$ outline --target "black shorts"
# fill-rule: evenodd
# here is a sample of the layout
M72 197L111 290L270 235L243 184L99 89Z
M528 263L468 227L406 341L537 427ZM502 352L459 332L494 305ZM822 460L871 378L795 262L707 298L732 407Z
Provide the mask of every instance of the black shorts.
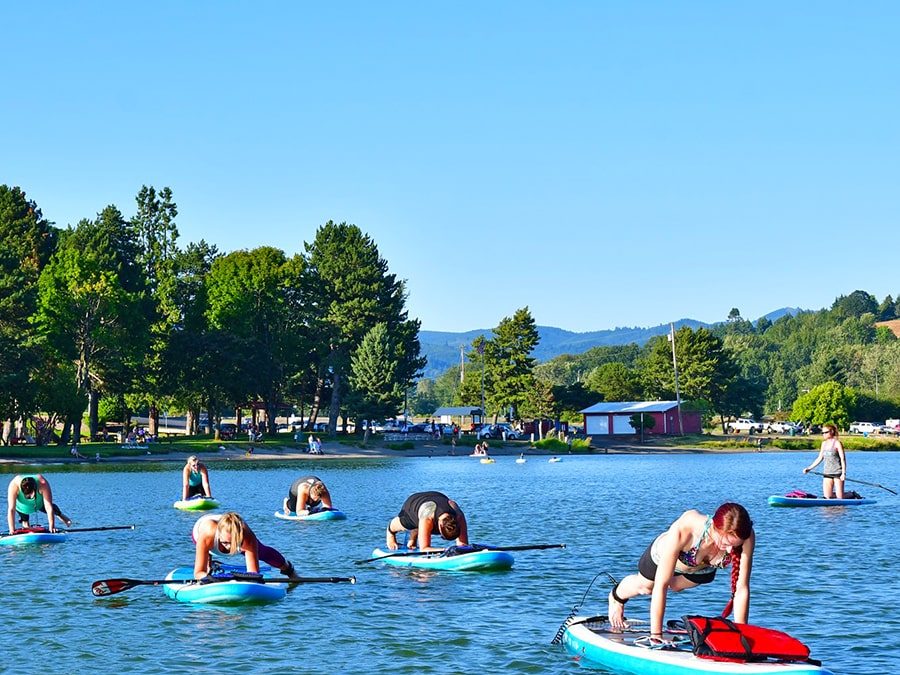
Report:
M201 496L205 496L204 489L202 483L198 485L188 485L188 500L192 497L197 495Z
M824 479L825 478L832 479L839 479L841 474L837 473L838 474L823 474Z
M29 514L24 514L17 511L17 515L19 519L20 523L30 523L30 518ZM54 502L53 507L54 515L61 518L62 514L60 507ZM46 506L43 506L37 510L46 514Z
M638 572L645 578L652 581L655 580L657 565L652 559L651 554L652 543L647 548L641 557L638 564ZM712 582L715 578L716 572L716 568L710 568L710 570L699 573L684 573L676 572L676 574L698 585Z

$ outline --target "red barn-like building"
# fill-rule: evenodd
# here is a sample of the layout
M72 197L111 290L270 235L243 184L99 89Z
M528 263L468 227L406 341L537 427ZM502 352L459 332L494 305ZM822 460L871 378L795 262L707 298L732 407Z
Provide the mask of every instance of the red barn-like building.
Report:
M585 434L591 436L632 435L638 433L632 426L630 420L632 415L642 413L655 419L654 428L645 430L645 435L678 435L680 432L678 420L678 407L676 401L643 401L641 402L601 402L579 412L583 413ZM701 433L701 417L699 412L682 412L683 433Z

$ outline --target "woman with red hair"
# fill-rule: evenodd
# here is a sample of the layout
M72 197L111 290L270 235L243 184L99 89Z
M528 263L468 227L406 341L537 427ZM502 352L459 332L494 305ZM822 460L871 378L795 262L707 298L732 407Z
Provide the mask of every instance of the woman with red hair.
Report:
M750 579L755 538L751 519L745 508L737 503L724 503L710 516L692 510L686 511L663 533L659 535L647 549L638 563L638 573L623 578L612 590L609 596L608 616L612 627L625 628L624 606L631 597L651 594L650 617L651 638L661 638L668 590L680 591L713 581L718 569L731 565L732 597L722 615L727 616L733 608L736 623L747 623L750 599Z

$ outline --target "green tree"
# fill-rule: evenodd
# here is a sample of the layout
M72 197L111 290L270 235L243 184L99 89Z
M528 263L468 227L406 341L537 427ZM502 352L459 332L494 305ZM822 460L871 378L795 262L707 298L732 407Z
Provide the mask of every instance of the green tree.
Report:
M879 321L889 321L897 318L897 311L895 302L891 295L887 295L878 308L877 317Z
M814 387L808 392L801 395L793 404L791 419L817 425L832 423L842 429L847 429L856 407L856 393L835 382L827 382Z
M599 395L606 401L628 401L639 400L642 394L642 388L639 375L623 364L614 362L601 365L591 371L584 383L585 388Z
M125 391L146 347L147 335L144 282L141 270L135 266L135 243L129 237L121 214L115 206L109 206L100 213L96 221L83 220L61 238L59 247L40 276L38 305L35 320L45 345L56 357L74 362L76 389L89 406L91 438L97 433L97 405L101 392L119 393ZM75 428L77 437L80 433L80 418L71 420Z
M732 414L736 408L749 409L758 402L748 399L747 394L754 391L740 375L740 370L732 354L724 345L723 341L703 327L693 331L685 325L675 333L675 340L680 389L683 399L706 401L719 416L724 430L725 417ZM650 341L644 371L645 386L651 396L674 398L675 392L671 343L665 338L660 337Z
M858 318L867 313L874 315L878 313L879 305L874 296L862 290L856 290L848 296L839 296L833 304L831 309L832 313L841 318L854 317Z
M396 374L404 388L410 386L424 365L418 339L419 321L409 320L405 306L406 296L403 283L388 271L388 262L381 257L373 240L354 225L329 221L318 229L313 242L305 244L305 267L303 287L305 322L324 349L317 351L318 365L316 395L313 402L313 415L317 414L329 379L331 388L329 411L330 429L334 431L347 387L347 377L351 367L351 356L368 332L378 323L384 323L392 337L401 365Z
M351 416L358 420L377 420L395 416L404 401L405 387L402 382L401 365L385 323L378 323L369 331L351 357L351 369L349 375L350 389L347 398L347 403ZM362 431L361 424L356 424L357 433ZM368 438L369 427L365 431Z
M36 371L41 368L41 354L34 342L34 328L29 319L36 310L39 277L55 247L57 235L55 230L43 216L36 203L28 199L20 188L0 184L0 362L3 366L0 370L0 420L23 416L35 410L36 403Z
M300 309L298 291L303 264L300 256L288 260L282 251L271 247L261 247L250 251L237 251L214 260L207 276L206 292L208 301L207 316L211 328L230 334L239 352L239 370L231 375L242 380L244 397L233 402L241 405L251 398L263 401L270 432L275 433L274 422L279 404L283 402L290 375L297 370L297 360L302 352L303 327L298 324Z
M527 307L515 311L514 316L504 318L494 330L494 336L485 346L486 364L491 373L490 406L496 414L501 411L511 411L511 418L518 418L517 409L525 403L536 389L533 371L536 360L531 356L540 339L533 319Z
M149 345L138 373L137 384L149 413L149 432L154 435L158 432L159 409L163 363L162 355L166 350L166 344L172 331L180 319L179 308L175 298L177 283L176 267L179 253L177 245L178 233L176 224L177 208L170 188L166 187L157 192L155 187L143 185L136 198L137 211L129 223L129 230L137 246L136 261L143 271L149 300L145 305L150 335Z

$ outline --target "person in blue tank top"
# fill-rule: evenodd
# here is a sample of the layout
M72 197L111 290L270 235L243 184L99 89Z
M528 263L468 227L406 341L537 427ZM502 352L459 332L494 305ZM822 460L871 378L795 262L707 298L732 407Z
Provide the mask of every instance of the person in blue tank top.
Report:
M663 533L658 536L645 551L638 564L638 573L623 577L608 595L608 619L613 628L625 629L624 607L628 600L638 595L652 595L650 607L650 628L652 640L661 639L668 590L677 592L713 581L717 570L731 565L731 598L722 616L728 616L734 608L735 623L747 623L749 615L750 583L755 536L751 519L745 508L737 503L724 503L711 516L692 510L686 511Z
M399 514L389 522L386 533L386 545L389 550L396 550L400 547L396 536L399 532L408 531L408 548L417 548L421 551L438 550L431 547L431 537L435 532L448 541L456 540L456 544L461 546L468 545L467 523L464 515L458 504L442 493L435 491L413 493L404 503Z
M209 482L208 471L206 465L199 461L197 456L193 455L188 458L185 466L183 470L183 477L182 500L187 500L195 496L199 496L207 498L212 498Z
M820 463L824 461L823 470L823 496L827 499L835 498L835 492L838 499L844 499L844 488L846 477L846 458L844 449L838 437L837 427L833 424L825 424L822 432L825 437L821 445L819 454L814 462L803 470L803 473L808 473Z
M54 502L49 482L40 474L16 475L10 482L8 488L8 527L10 532L15 531L15 520L17 515L22 527L26 528L30 526L30 515L39 511L48 514L49 532L56 532L56 517L60 518L67 526L71 524L71 519L62 513L59 506Z

